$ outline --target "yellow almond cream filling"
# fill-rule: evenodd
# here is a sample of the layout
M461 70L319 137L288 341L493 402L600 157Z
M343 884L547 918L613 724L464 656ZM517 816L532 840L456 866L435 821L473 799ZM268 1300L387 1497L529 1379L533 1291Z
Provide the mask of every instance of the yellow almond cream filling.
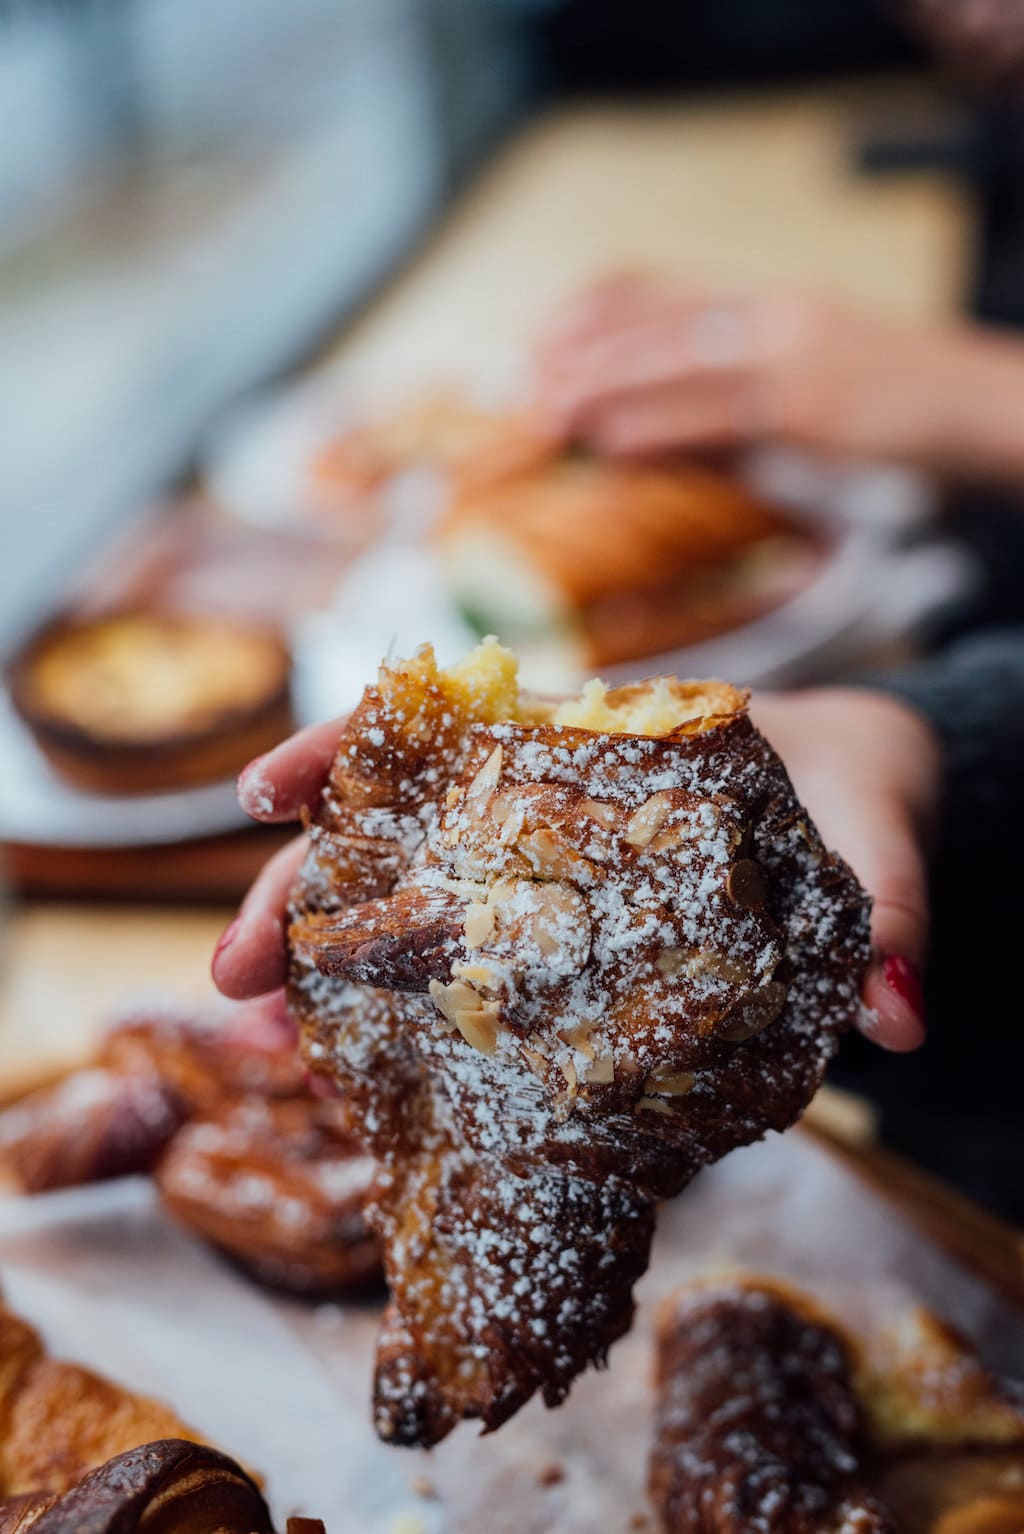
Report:
M561 701L541 699L519 692L517 657L490 635L461 661L445 670L438 668L432 647L425 644L412 660L385 667L381 677L390 692L401 689L402 679L440 688L456 710L481 723L516 722L578 728L598 732L658 736L670 733L686 722L710 715L735 712L742 704L743 695L725 684L681 682L664 676L638 686L613 689L599 679L588 680L578 698Z

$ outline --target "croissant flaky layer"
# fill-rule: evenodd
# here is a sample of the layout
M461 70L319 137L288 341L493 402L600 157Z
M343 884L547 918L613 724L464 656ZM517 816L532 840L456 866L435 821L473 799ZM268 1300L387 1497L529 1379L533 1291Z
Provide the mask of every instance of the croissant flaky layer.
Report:
M298 1292L333 1294L379 1279L381 1251L362 1214L374 1168L348 1130L345 1104L316 1098L293 1048L288 1019L262 1016L240 1007L228 1022L160 1009L128 1019L107 1032L92 1064L0 1114L0 1175L24 1192L39 1192L132 1173L150 1173L169 1213L260 1280Z
M856 1336L810 1297L775 1280L743 1275L688 1287L666 1302L659 1316L657 1354L658 1409L649 1480L651 1498L665 1534L969 1534L1015 1534L1024 1527L1024 1398L985 1369L967 1344L926 1311L911 1311L893 1328Z
M552 1405L631 1323L633 1285L648 1263L655 1200L678 1192L701 1166L799 1116L856 1009L867 949L868 902L845 864L825 851L774 752L749 722L744 695L721 683L654 682L609 693L592 683L578 702L556 706L518 695L513 658L489 641L459 668L440 673L430 650L384 669L345 727L292 902L290 1003L302 1027L307 1062L341 1082L356 1131L380 1164L371 1216L383 1236L392 1302L382 1334L376 1382L377 1430L394 1443L433 1444L466 1416L494 1429L539 1389Z

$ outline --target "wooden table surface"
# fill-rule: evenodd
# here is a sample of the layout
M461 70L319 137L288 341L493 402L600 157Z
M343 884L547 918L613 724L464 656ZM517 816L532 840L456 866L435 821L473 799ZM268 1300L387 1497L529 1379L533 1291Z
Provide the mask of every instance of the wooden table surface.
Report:
M962 290L970 230L963 194L933 173L867 180L853 174L851 154L867 130L921 119L934 109L926 91L912 82L888 81L673 105L578 107L554 113L533 125L483 173L407 273L374 305L327 359L380 363L391 356L426 364L471 360L482 348L520 344L559 297L585 278L613 266L658 266L725 286L814 284L906 316L925 319L950 312ZM10 910L0 962L0 1097L82 1058L109 1010L124 993L148 987L200 997L208 993L207 960L229 909L35 903Z

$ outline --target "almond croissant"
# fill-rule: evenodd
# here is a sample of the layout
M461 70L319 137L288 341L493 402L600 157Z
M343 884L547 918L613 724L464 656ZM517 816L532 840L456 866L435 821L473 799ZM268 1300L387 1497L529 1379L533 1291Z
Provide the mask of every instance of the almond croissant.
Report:
M370 1217L384 1238L391 1301L380 1336L374 1399L378 1433L395 1444L432 1445L468 1416L496 1429L539 1389L550 1406L631 1325L633 1285L648 1263L656 1200L678 1193L700 1167L800 1115L856 1010L867 953L868 902L847 866L824 849L775 753L749 722L744 695L721 683L653 682L607 694L593 683L576 704L552 705L518 695L514 659L490 640L460 667L440 673L428 647L412 661L386 665L344 728L326 791L309 828L310 848L292 900L290 1004L301 1026L307 1063L341 1083L357 1132L380 1165Z

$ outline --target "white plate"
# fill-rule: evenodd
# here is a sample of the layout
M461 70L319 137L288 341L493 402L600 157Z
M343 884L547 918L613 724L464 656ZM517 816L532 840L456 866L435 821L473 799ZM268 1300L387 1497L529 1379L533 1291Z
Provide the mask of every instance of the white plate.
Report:
M237 804L234 779L180 791L146 795L114 796L85 793L65 783L51 768L12 705L9 695L0 688L0 841L40 846L103 848L158 845L227 832L251 824Z

